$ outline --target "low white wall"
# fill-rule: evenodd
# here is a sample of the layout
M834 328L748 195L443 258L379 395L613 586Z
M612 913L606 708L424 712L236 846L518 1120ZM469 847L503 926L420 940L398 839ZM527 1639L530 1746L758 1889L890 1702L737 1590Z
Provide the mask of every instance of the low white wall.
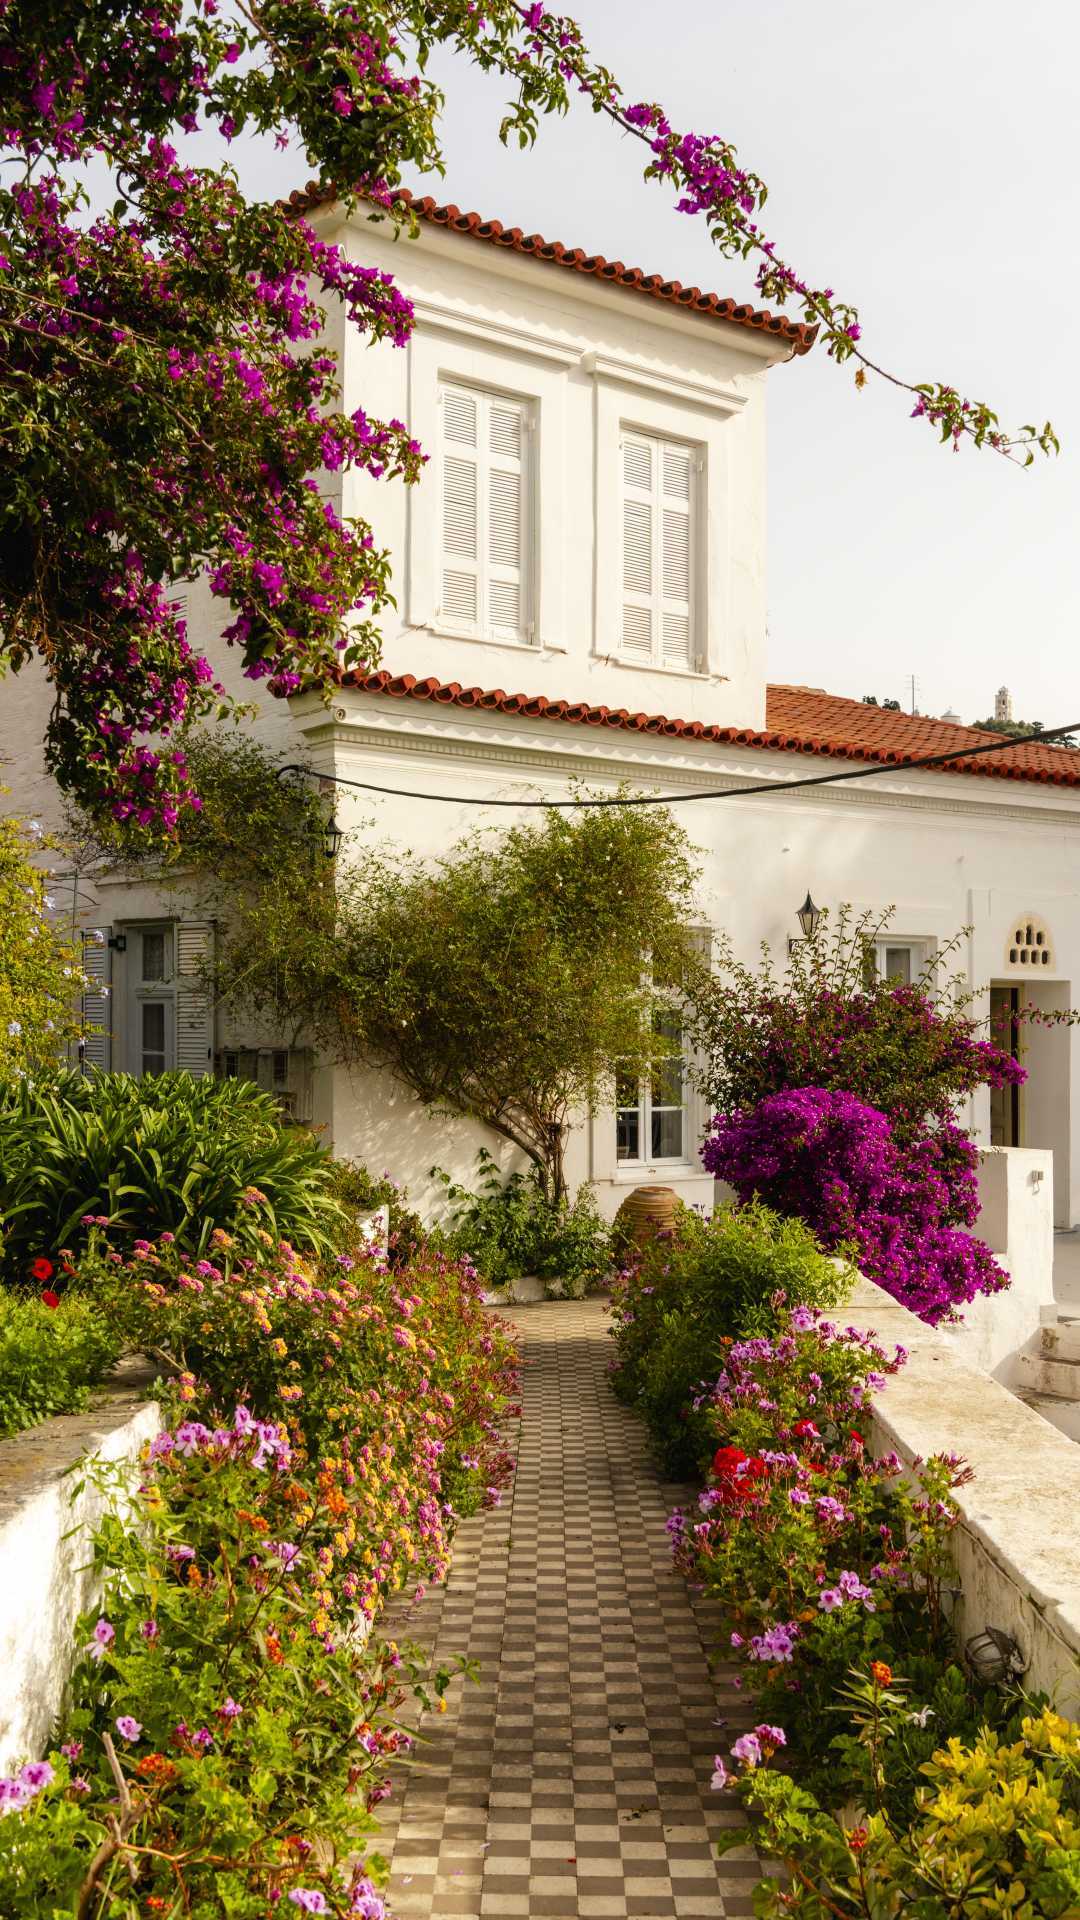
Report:
M1049 1149L993 1148L980 1150L979 1183L980 1211L972 1232L986 1243L1011 1276L1008 1291L976 1298L962 1309L963 1324L941 1329L942 1335L967 1364L981 1368L1011 1387L1019 1384L1019 1354L1038 1340L1043 1308L1053 1303L1054 1219L1053 1153Z
M910 1357L874 1402L875 1443L884 1450L894 1449L907 1464L939 1453L956 1452L973 1468L975 1478L957 1494L962 1520L954 1537L962 1593L955 1621L961 1641L992 1626L1008 1633L1017 1642L1026 1666L1026 1687L1053 1694L1060 1710L1080 1715L1080 1448L988 1375L963 1361L949 1340L920 1321L870 1281L859 1280L844 1318L862 1331L873 1331L886 1351L900 1343Z
M158 1405L141 1397L140 1387L151 1378L144 1367L128 1368L119 1374L123 1383L86 1413L55 1418L0 1443L0 1772L9 1772L18 1761L40 1756L46 1750L70 1675L76 1618L94 1599L94 1580L89 1569L91 1537L107 1506L104 1496L89 1482L74 1502L71 1493L80 1476L71 1470L89 1454L110 1462L136 1462L143 1445L161 1428Z

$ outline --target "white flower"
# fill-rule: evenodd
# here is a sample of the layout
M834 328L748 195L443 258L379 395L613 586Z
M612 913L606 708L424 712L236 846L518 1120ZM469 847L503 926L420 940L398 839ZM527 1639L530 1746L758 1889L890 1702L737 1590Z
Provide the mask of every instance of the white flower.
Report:
M7 1031L10 1038L16 1038L21 1035L22 1031L21 1023L17 1020L13 1020L8 1023Z
M929 1718L934 1716L934 1710L927 1705L917 1711L911 1713L908 1717L910 1723L924 1729Z

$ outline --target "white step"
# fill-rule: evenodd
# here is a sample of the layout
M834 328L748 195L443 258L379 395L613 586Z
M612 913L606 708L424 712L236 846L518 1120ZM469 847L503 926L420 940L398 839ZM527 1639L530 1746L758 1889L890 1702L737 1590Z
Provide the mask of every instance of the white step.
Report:
M1075 1362L1080 1362L1080 1320L1062 1317L1053 1323L1044 1323L1040 1330L1041 1353L1048 1359Z
M1016 1361L1018 1385L1021 1389L1041 1394L1050 1394L1067 1401L1075 1401L1080 1405L1080 1359L1063 1358L1056 1354L1050 1355L1045 1352L1021 1353Z
M1039 1414L1068 1438L1080 1442L1080 1400L1066 1398L1058 1394L1041 1392L1027 1388L1018 1388L1017 1397Z

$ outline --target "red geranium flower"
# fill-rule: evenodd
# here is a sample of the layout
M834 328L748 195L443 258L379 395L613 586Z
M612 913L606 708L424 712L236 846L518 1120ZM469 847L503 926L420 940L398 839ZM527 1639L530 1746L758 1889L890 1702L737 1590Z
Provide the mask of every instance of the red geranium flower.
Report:
M60 1299L58 1295L50 1289L45 1289L40 1296L42 1303L51 1310L55 1310L60 1305Z
M31 1264L30 1271L31 1275L35 1280L45 1281L53 1277L54 1270L52 1262L44 1256L37 1256Z

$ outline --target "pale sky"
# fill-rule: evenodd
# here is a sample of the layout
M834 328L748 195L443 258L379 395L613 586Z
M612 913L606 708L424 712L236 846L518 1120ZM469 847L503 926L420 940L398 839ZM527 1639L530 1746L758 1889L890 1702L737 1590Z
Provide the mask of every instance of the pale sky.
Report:
M1001 682L1011 687L1016 715L1051 725L1080 719L1080 571L1076 535L1080 490L1080 401L1072 340L1080 307L1074 143L1078 104L1076 15L1062 0L1035 0L1020 13L998 0L908 0L903 8L761 0L753 8L693 0L674 7L585 0L574 10L596 55L615 70L629 99L660 98L678 128L725 134L770 187L765 224L790 262L812 283L829 284L859 307L868 352L911 380L944 379L997 408L1005 425L1052 419L1064 446L1060 457L1022 472L989 452L943 450L903 397L877 384L861 392L819 350L770 374L769 677L910 702L910 674L921 711L985 717ZM641 181L641 150L583 107L545 126L532 152L505 151L496 139L505 88L449 58L436 69L447 88L446 177L428 190L510 224L737 298L753 298L753 267L722 260L700 222L675 213L670 189ZM248 189L268 193L304 183L303 158L241 151L232 149Z

